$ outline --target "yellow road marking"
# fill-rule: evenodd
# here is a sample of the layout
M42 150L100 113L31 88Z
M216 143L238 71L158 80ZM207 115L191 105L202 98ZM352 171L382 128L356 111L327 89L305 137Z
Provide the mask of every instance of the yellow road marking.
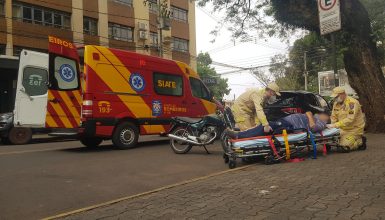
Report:
M185 181L184 181L174 184L169 185L152 190L130 196L128 196L113 200L98 204L71 211L44 218L41 220L49 220L66 217L72 215L92 210L94 209L103 207L115 204L123 201L140 197L152 194L161 191L169 189L199 181L207 179L213 177L236 171L242 170L250 167L254 165L247 165L242 167L241 167L218 172L204 176L195 178Z
M52 151L60 149L67 149L69 148L64 148L62 147L58 148L54 148L50 147L52 148L48 148L36 150L29 150L17 151L5 152L1 153L0 151L0 156L12 155L19 154L30 153L39 152Z

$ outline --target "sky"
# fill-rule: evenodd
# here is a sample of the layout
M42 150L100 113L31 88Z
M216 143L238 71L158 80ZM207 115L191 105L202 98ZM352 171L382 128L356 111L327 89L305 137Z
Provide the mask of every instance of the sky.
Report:
M213 13L209 5L204 8L196 7L196 29L197 53L202 52L208 52L214 62L240 67L249 67L270 64L270 58L277 54L287 54L289 46L286 42L282 42L283 40L275 38L263 39L256 38L254 42L247 42L243 43L238 40L234 42L229 31L225 27L221 29L220 35L216 37L209 33L216 28L216 26L222 15ZM244 92L247 88L256 87L261 87L261 85L256 78L247 71L242 71L230 74L227 72L239 71L239 69L224 67L223 66L212 65L216 70L218 74L223 74L221 77L228 79L228 83L231 90L230 94L224 97L225 100L232 100ZM292 42L298 37L293 37ZM215 39L214 43L210 42Z

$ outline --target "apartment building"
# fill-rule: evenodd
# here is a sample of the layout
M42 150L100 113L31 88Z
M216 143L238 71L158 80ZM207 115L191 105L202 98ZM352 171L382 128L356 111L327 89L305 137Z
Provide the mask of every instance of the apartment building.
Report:
M194 57L196 56L195 19L195 12L194 1L186 0L167 0L168 9L171 13L169 30L162 30L162 42L160 39L158 7L159 0L147 0L145 5L145 0L0 0L0 55L17 56L23 48L46 51L48 45L46 36L51 35L72 41L79 45L86 44L104 45L109 47L135 51L156 56L160 55L159 48L161 41L163 52L163 57L185 62L195 68L196 64Z

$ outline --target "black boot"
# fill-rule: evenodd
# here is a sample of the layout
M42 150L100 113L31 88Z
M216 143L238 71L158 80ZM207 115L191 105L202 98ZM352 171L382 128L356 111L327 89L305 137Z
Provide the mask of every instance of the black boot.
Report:
M232 129L226 129L225 132L226 135L232 139L237 139L238 134L239 132L231 130Z
M338 146L337 151L337 152L342 153L350 153L351 151L350 147L348 147Z
M358 150L366 150L367 146L366 144L367 140L368 139L364 136L362 136L362 145L358 147Z

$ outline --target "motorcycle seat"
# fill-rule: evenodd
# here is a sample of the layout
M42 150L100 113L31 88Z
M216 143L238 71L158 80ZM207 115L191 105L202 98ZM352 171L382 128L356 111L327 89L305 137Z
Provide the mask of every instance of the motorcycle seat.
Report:
M198 118L182 117L175 117L175 120L177 120L189 123L197 123L203 120L201 119L203 118Z

